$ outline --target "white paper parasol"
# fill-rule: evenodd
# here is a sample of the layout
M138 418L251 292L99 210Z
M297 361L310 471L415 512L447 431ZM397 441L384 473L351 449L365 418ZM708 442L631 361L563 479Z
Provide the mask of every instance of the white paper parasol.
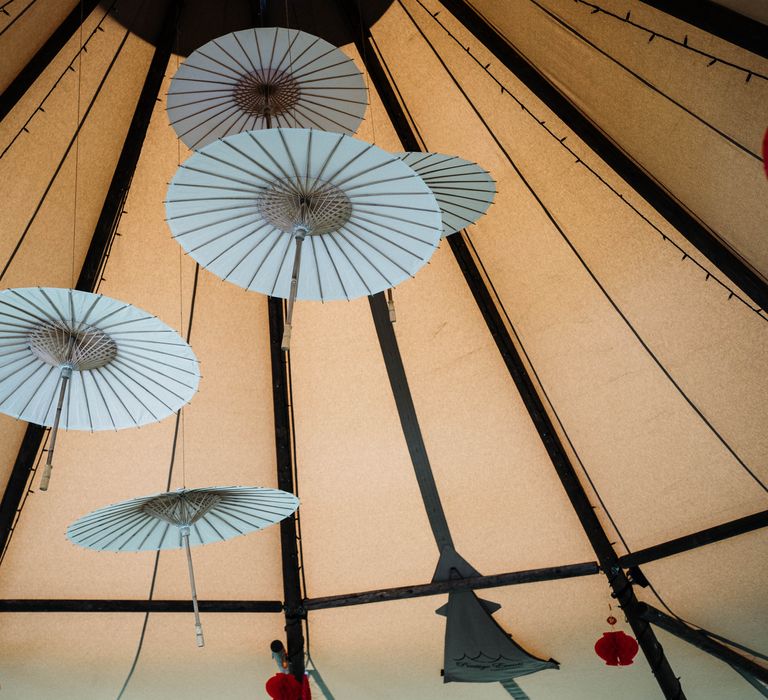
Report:
M442 227L439 207L431 190L404 161L372 145L345 135L304 129L271 129L228 136L202 149L180 166L169 188L166 207L172 235L196 261L216 275L245 288L289 300L284 350L290 336L293 298L320 300L349 299L383 291L414 275L430 258L439 242ZM302 242L308 250L302 255Z
M280 490L260 487L233 487L185 489L132 499L99 509L77 520L68 527L67 536L73 543L91 549L122 552L151 551L185 548L188 564L198 646L203 646L204 642L200 620L190 547L226 540L268 527L291 515L298 508L299 500L295 495Z
M47 461L40 488L47 490L58 428L92 431L133 427L161 420L188 403L196 391L199 380L198 362L189 345L171 328L155 317L129 304L96 294L68 289L48 288L19 288L0 291L0 412L32 423L53 427L49 445Z
M476 222L487 210L494 199L496 192L495 183L490 174L478 165L460 158L436 153L414 152L407 152L398 154L424 181L432 190L441 209L443 225L443 236L450 235Z
M364 115L367 103L367 92L362 75L352 60L335 47L322 39L300 31L282 28L255 28L236 32L215 39L193 52L181 66L172 80L167 99L167 109L170 121L179 136L188 147L196 149L227 135L267 127L304 127L351 134L355 133Z

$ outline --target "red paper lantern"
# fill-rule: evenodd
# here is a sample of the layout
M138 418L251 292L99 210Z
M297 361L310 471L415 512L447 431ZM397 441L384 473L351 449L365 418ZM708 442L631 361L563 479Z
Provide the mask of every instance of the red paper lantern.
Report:
M308 678L306 674L300 684L292 674L277 673L268 680L265 687L268 694L274 700L311 700L311 691L309 685Z
M764 167L767 177L768 175L768 128L765 133L762 146Z
M604 632L602 637L596 643L594 648L598 656L605 660L607 665L616 666L622 666L631 665L638 651L638 643L634 638L621 631L612 631L610 632Z

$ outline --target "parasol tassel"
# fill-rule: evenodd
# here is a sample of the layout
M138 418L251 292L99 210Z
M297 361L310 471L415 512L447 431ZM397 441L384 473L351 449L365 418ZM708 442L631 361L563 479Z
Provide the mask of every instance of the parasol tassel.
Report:
M193 567L191 553L189 543L189 526L181 528L181 534L184 545L186 551L191 588L193 605L195 620L195 628L197 647L204 647L204 639L200 620L198 602L194 577Z
M301 249L304 238L307 232L304 228L297 228L294 234L296 245L296 249L290 287L290 292L289 296L283 335L281 343L281 349L287 352L290 348L290 343L292 328L292 319L293 309L297 292L298 281L301 259Z
M44 470L39 487L40 491L48 491L53 464L53 459L56 440L65 395L67 386L72 374L72 367L64 366L61 372L61 387L53 425L51 430L50 445L47 452L47 458Z

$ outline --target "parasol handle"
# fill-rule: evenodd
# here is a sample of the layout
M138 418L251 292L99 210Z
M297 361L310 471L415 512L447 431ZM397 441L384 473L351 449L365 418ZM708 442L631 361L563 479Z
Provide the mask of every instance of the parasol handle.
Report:
M45 467L41 479L39 487L40 491L48 491L53 465L53 459L58 429L64 401L67 385L72 373L72 367L62 367L61 378L61 387L53 425L51 430L51 434Z
M281 342L281 349L284 351L288 351L290 348L290 342L292 330L292 325L287 322L284 326L283 336Z
M301 259L301 250L303 241L308 232L303 228L297 227L294 233L296 248L290 286L290 290L283 336L281 343L281 349L287 352L290 348L290 343L292 328L292 316L297 290Z
M396 323L396 313L394 301L393 296L393 291L391 287L387 291L387 305L389 313L389 319L391 323Z
M195 618L195 626L196 642L198 647L204 647L204 640L202 628L200 620L198 603L190 548L189 543L189 527L181 527L181 534L186 552L192 596L194 614Z

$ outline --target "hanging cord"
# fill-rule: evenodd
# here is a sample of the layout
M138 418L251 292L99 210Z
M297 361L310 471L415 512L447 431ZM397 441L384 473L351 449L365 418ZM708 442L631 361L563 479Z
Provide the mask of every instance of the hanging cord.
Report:
M166 481L165 492L169 491L171 487L179 437L180 427L182 434L181 448L182 456L182 480L185 487L185 469L183 407L176 412L169 468ZM145 613L135 656L126 678L115 700L121 700L136 669L142 651L150 614L148 609ZM198 286L200 265L196 262L192 289L186 338L188 345L191 337ZM183 304L182 267L181 248L179 248L179 294L180 298L179 315L179 329L183 327ZM148 599L149 604L153 600L160 555L161 551L156 551ZM176 69L178 72L179 60L180 26L180 14L176 15ZM177 167L181 161L180 141L177 136Z
M72 246L71 269L71 283L70 288L74 289L76 283L75 270L76 241L77 233L77 215L78 193L80 138L80 129L79 129L81 109L82 66L83 42L83 27L84 13L83 0L80 0L79 50L77 54L78 58L75 133L74 179L73 210Z
M749 475L763 491L768 492L768 487L746 463L720 433L678 383L632 324L628 317L621 309L597 277L568 236L563 228L535 190L499 139L445 62L401 0L397 0L400 6L408 16L414 26L430 48L457 89L483 125L536 203L606 300L623 322L632 335L682 398L733 458L744 472Z
M99 32L104 32L102 25L107 16L109 15L116 4L118 0L113 0L105 11L98 23L89 34L87 39L83 43L81 37L81 46L58 77L57 77L52 86L31 113L9 142L0 153L0 159L2 159L10 148L23 133L29 133L29 126L34 117L39 113L45 113L45 103L60 83L67 73L74 71L73 65L78 58L81 52L87 52L88 45L91 39Z
M539 117L489 70L491 64L482 62L470 49L438 19L437 14L429 11L421 0L415 0L419 5L431 18L456 44L460 46L475 63L500 89L502 94L508 95L521 109L526 115L532 119L562 148L574 157L576 163L581 165L623 203L628 207L659 235L662 241L671 245L682 255L682 261L688 260L705 273L705 281L712 280L729 293L728 299L735 298L764 321L768 321L767 311L755 306L749 300L690 255L685 249L665 234L660 227L644 214L623 194L611 184L591 166L585 162L579 154L566 143L567 136L559 136L547 124L546 120ZM523 55L518 48L513 46L516 51ZM484 18L491 27L491 22Z
M136 669L142 650L150 614L148 609L145 613L137 649L131 666L127 676L115 700L121 700L126 689ZM165 491L169 491L171 487L183 410L182 407L176 414L170 461L166 482ZM191 336L198 285L200 264L196 264L190 305L189 318L186 340L188 344ZM148 603L152 603L161 551L156 551L148 599ZM182 456L183 454L183 435L182 437Z
M186 488L185 455L185 433L184 410L182 407L177 413L177 420L176 431L178 431L179 418L181 422L181 438L182 488ZM181 329L183 325L183 285L182 262L181 246L179 246L179 328ZM195 281L195 285L197 282L197 272L196 270ZM166 491L170 489L170 480L168 486ZM194 305L194 293L192 304ZM174 445L176 440L176 434L174 440Z
M370 75L368 69L367 44L365 26L359 0L355 0L356 7L359 24L363 64L365 71L365 79L368 99L371 124L372 144L376 146L375 120L370 82ZM389 315L389 319L391 323L396 323L396 309L393 294L393 288L386 289L387 304Z
M183 258L181 246L178 246L179 272L179 328L181 329L183 325ZM186 488L185 444L185 416L183 408L178 412L181 417L182 438L181 443L182 465L182 488ZM177 171L181 164L181 140L177 135L176 140ZM179 30L177 22L176 39L176 71L178 74L179 64ZM196 263L194 284L195 290L197 285L199 272L199 264ZM189 336L191 332L191 315L190 317L190 324L187 335L187 342L189 342ZM193 311L195 294L193 291L193 299L190 314Z
M314 661L311 656L309 649L309 641L307 638L307 650L305 656L305 666L307 669L307 674L315 683L326 700L335 700L333 695L321 675Z
M688 42L688 35L685 35L682 41L646 26L631 20L631 10L624 15L620 15L587 0L573 0L579 4L591 8L591 15L601 14L626 24L648 34L648 44L656 38L703 57L709 60L706 67L718 64L732 68L745 74L745 82L750 82L752 77L768 81L768 76L748 68L692 46Z
M285 14L286 27L289 31L288 44L288 58L289 62L288 64L291 68L293 67L292 54L292 46L293 42L290 40L290 31L291 27L289 15L289 5L288 0L285 0L284 4Z
M185 454L185 413L184 409L180 409L181 421L181 440L182 474L182 488L186 490L186 477Z
M284 353L284 360L286 368L287 383L289 406L288 404L291 438L292 462L294 494L298 498L299 492L297 452L293 390L293 385L290 353ZM307 596L307 590L304 566L303 541L301 523L301 509L299 508L296 512L297 535L299 562L299 571L301 580L302 594L303 599ZM305 636L307 640L307 648L309 648L309 630L307 621L305 618ZM285 301L283 305L285 309Z
M144 616L137 649L132 664L125 680L117 696L117 700L121 700L126 689L134 673L138 663L143 646L149 619L150 611L146 610ZM176 453L179 430L181 409L176 414L174 433L170 462L165 491L169 491L171 484ZM149 604L153 599L154 592L159 564L160 551L156 551L154 561L153 570L148 598Z

